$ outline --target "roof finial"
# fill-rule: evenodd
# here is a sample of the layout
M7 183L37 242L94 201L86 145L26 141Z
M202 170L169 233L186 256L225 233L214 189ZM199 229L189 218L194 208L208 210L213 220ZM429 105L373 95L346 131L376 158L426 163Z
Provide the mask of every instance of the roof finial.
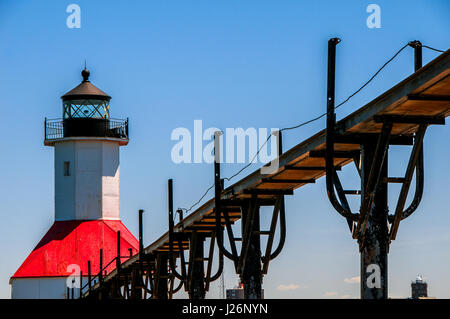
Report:
M83 78L83 82L89 82L89 78L90 72L87 70L86 65L86 58L85 61L84 70L82 70L81 74Z

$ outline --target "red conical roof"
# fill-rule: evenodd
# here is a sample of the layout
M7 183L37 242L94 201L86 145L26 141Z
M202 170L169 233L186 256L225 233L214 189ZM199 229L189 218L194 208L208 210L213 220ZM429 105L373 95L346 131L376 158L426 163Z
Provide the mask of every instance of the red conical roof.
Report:
M12 278L34 277L55 277L62 276L66 277L72 274L72 272L68 272L67 267L72 264L78 264L84 275L88 275L88 270L87 261L91 260L91 271L93 275L99 273L99 251L103 248L103 267L107 265L111 260L117 256L117 231L120 231L121 238L120 245L121 250L120 256L129 256L129 248L131 248L133 254L137 254L139 247L138 241L122 223L120 220L104 220L82 221L73 220L75 221L56 221L38 244L15 273ZM108 273L114 269L116 264L114 262L106 269ZM122 262L126 260L122 258Z

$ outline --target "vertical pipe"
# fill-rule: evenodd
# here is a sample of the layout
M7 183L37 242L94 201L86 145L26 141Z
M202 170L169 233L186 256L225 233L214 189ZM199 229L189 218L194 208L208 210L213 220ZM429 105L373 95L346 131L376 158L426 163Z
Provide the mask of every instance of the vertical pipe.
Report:
M143 276L144 272L143 267L143 256L144 252L143 239L143 215L144 211L145 210L141 209L138 211L139 227L139 276Z
M244 267L241 271L241 281L244 287L244 299L262 299L262 272L261 263L260 232L260 226L259 209L256 199L251 199L254 201L253 205L246 206L247 212L246 214L242 214L242 225L248 223L246 219L250 216L254 217L252 228L247 235L243 233L243 236L249 236L249 248L246 255L246 259L244 263ZM249 209L254 209L254 214L250 213Z
M221 221L221 216L222 212L221 205L221 193L224 187L224 181L220 177L220 137L222 133L219 131L214 132L214 185L215 195L214 199L215 207L214 209L216 217L216 232L217 244L219 249L226 257L230 259L234 262L235 268L237 271L237 266L238 258L237 251L231 226L228 222L226 226L230 245L231 249L231 253L224 248L223 231ZM225 218L225 212L224 215Z
M117 231L117 253L116 262L117 274L118 272L119 274L121 261L120 256L120 231Z
M280 220L280 241L278 246L274 253L273 252L272 256L267 256L272 259L276 257L284 246L286 235L285 218L285 202L284 195L281 195L280 198L281 199L280 206L280 210L279 214ZM283 150L282 133L283 132L279 131L279 156L283 155Z
M89 259L88 264L88 287L90 293L91 291L91 263Z
M174 180L170 179L168 181L168 205L169 209L168 214L169 221L168 219L169 231L169 240L172 244L173 236L173 229L174 225L173 216L173 181Z
M419 70L422 66L422 45L420 41L414 41L414 68L415 72Z
M191 236L190 245L190 257L193 259L189 266L193 267L189 271L191 278L189 285L189 299L205 299L205 286L204 263L204 236L196 232L192 232Z
M142 259L143 249L143 216L144 210L140 209L138 213L139 215L139 252L140 260Z
M79 291L79 299L83 298L82 297L82 287L83 289L82 282L82 271L80 271L79 284L80 284Z
M326 183L327 195L332 205L338 213L347 218L351 218L351 212L344 208L337 200L334 187L334 175L335 170L334 163L334 140L336 116L335 113L335 71L336 49L336 45L340 42L340 38L333 38L328 41L328 60L327 83L327 114L326 141L326 153L325 157L326 167Z
M329 196L334 194L333 181L334 176L333 172L334 166L333 158L334 148L334 140L333 136L336 118L335 113L335 68L336 50L336 46L339 41L333 38L328 41L328 58L327 81L327 111L326 124L327 122L326 131L326 166L327 170L326 177L328 197Z
M387 183L379 183L375 193L373 204L371 209L368 213L369 215L364 238L360 243L361 259L361 274L360 278L361 294L362 299L388 299L388 199L388 188ZM361 158L362 162L361 173L361 189L363 193L367 189L366 185L375 154L376 142L367 142L361 146ZM380 180L388 176L388 154L386 153L380 176ZM364 193L360 198L364 199Z
M99 258L99 278L100 286L103 282L103 249L100 249Z
M168 255L164 253L160 253L161 255L159 259L157 262L159 261L159 266L158 264L159 270L158 286L157 293L157 299L168 299Z
M220 198L222 189L221 188L220 163L220 133L216 132L214 135L214 168L215 202L215 214L219 216L219 218L216 218L217 230L218 232L221 227L220 220L221 209L220 204Z

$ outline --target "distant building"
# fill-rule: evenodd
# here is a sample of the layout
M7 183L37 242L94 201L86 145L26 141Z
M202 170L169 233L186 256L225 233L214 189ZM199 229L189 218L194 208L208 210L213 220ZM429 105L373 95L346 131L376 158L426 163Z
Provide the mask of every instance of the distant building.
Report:
M243 288L234 288L232 289L227 289L226 292L226 299L244 299L244 293Z
M239 283L237 287L235 287L232 289L227 289L226 292L226 299L244 299L244 293L243 284L241 283ZM261 296L262 299L264 299L264 289L262 289Z
M427 284L422 278L419 274L415 280L416 281L411 283L411 298L413 299L417 299L424 298L428 297L427 288Z

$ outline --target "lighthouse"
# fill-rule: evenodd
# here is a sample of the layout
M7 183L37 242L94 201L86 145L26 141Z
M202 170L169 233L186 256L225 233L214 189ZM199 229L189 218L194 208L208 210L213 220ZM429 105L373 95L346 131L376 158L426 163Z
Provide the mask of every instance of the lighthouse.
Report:
M120 174L119 147L128 145L128 120L111 119L110 114L110 96L92 84L89 79L91 73L85 68L81 73L83 82L62 96L62 118L53 120L45 119L44 145L54 147L54 203L55 219L52 226L10 279L12 298L68 298L72 290L77 298L79 294L79 287L86 284L89 269L93 277L98 274L112 271L117 263L111 261L119 255L116 247L120 247L120 256L129 256L138 252L139 244L137 240L120 220Z

